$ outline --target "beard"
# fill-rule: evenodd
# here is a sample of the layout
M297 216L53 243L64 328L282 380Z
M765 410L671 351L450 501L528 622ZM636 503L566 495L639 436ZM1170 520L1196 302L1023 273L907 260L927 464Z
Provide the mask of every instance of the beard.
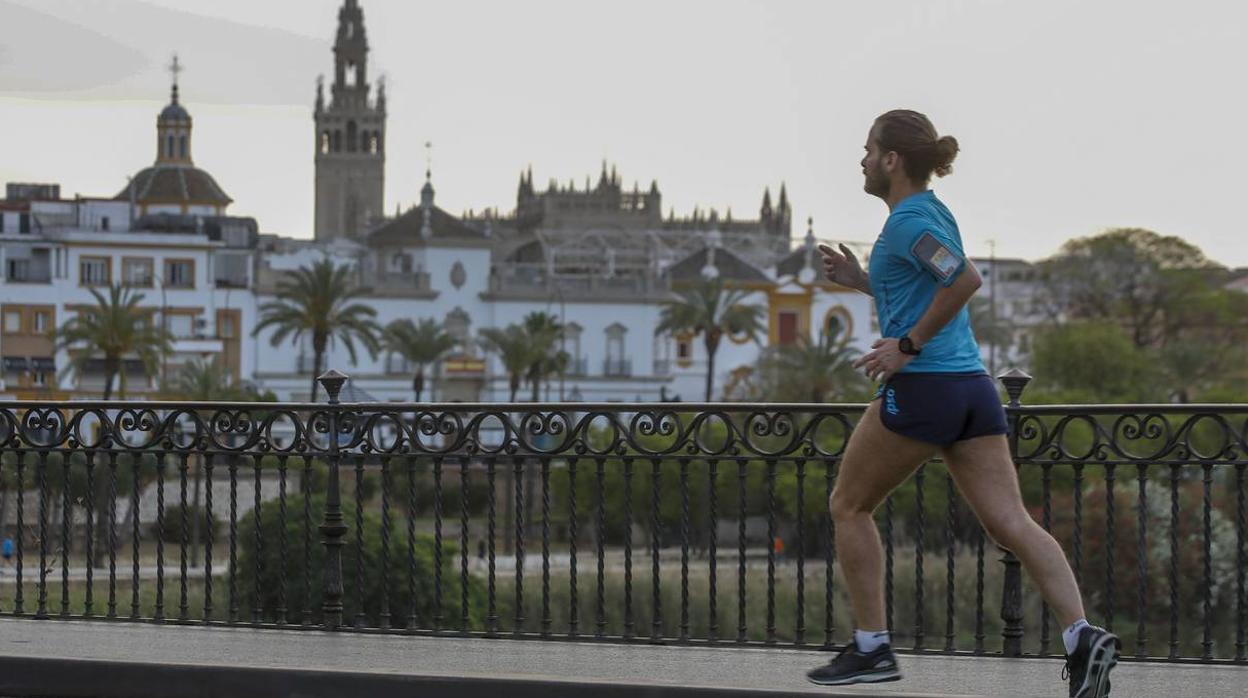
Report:
M881 167L878 167L867 170L865 176L864 189L866 193L881 198L886 198L891 190L891 180Z

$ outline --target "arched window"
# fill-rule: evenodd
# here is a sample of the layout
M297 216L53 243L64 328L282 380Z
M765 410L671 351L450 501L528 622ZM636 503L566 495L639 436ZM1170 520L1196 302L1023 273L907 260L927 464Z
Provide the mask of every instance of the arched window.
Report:
M349 121L347 125L346 135L347 149L350 152L355 152L358 141L357 128L355 121Z
M328 129L321 134L319 146L320 152L323 154L330 152L330 135Z
M332 135L332 152L341 152L341 135L342 135L340 130L335 130Z
M179 138L179 153L181 158L186 158L188 154L187 151L187 136L182 134Z
M369 137L368 150L369 154L378 154L379 150L379 137L378 132L374 131Z
M371 143L372 137L370 131L366 130L361 132L360 143L360 151L366 153L372 152Z
M822 327L824 337L830 343L845 343L853 338L853 319L848 309L842 306L837 306L828 310L824 316Z
M346 63L344 81L346 87L355 87L356 71L356 67L354 62L350 61Z
M412 270L412 261L411 256L403 253L396 253L392 259L392 269L402 273L410 273Z
M175 157L174 156L175 137L170 133L167 137L166 148L166 157L171 158Z

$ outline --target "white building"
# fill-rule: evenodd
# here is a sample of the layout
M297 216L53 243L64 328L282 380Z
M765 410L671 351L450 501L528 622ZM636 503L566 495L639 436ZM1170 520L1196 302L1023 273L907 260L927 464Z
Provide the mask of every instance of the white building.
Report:
M509 398L509 380L499 360L480 349L480 329L506 326L537 310L552 314L566 328L559 345L571 357L568 370L539 386L539 400L614 401L701 400L707 361L702 341L693 335L655 336L663 304L679 288L713 275L766 309L766 332L756 344L741 336L724 340L716 357L716 400L736 370L755 363L762 349L831 331L865 351L876 335L870 298L821 280L813 230L797 249L791 249L792 210L783 184L774 206L768 188L756 219L696 208L689 216L664 215L658 183L627 189L615 168L604 165L596 183L534 185L531 168L521 175L513 212L455 215L437 207L431 176L427 176L418 205L383 219L385 97L370 94L362 8L350 2L340 15L331 101L318 86L316 106L317 226L313 240L261 235L254 219L227 215L232 200L211 175L192 160L192 116L179 99L176 58L171 99L157 117L155 163L135 174L114 198L62 198L57 185L10 185L0 206L0 359L0 395L8 397L91 397L103 389L102 361L91 362L82 376L67 375L68 354L56 351L47 333L94 300L92 293L122 283L142 294L141 305L177 338L172 352L150 376L134 356L125 359L125 394L158 396L161 385L189 360L214 357L235 377L290 401L307 399L313 371L309 337L272 345L272 329L253 336L264 303L272 301L283 275L326 257L353 269L381 326L401 318L438 320L460 343L430 374L424 400L499 401ZM323 365L351 374L354 388L380 400L411 400L413 368L397 356L359 354L353 363L345 347L332 342ZM517 399L532 399L527 385Z

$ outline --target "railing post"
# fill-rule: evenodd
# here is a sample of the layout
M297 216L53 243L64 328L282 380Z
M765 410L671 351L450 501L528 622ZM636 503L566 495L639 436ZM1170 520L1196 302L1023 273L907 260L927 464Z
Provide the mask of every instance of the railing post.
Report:
M1008 657L1018 657L1022 655L1023 621L1024 616L1022 597L1021 566L1019 561L1012 551L1002 548L1004 554L1001 560L1005 567L1004 572L1001 615L1003 623L1002 635L1003 641L1002 654ZM1017 458L1018 450L1018 431L1019 415L1018 410L1021 406L1021 395L1032 378L1027 373L1016 368L997 376L1004 386L1009 397L1009 447L1013 458ZM1017 470L1017 459L1015 465Z
M339 424L338 399L340 391L348 376L331 368L317 379L328 395L329 454L327 492L323 521L319 528L326 551L323 574L323 623L326 630L333 630L342 625L343 607L343 585L341 551L348 528L345 524L341 506L339 479L340 459L338 437Z

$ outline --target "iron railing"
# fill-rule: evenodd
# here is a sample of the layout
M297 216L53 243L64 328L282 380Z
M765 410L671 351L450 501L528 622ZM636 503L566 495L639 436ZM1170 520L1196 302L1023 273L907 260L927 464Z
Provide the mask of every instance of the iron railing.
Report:
M826 505L844 446L864 406L795 404L339 404L344 376L332 370L321 378L331 403L13 402L0 406L0 527L14 545L0 581L0 614L405 632L660 642L827 647L850 637ZM1248 405L1114 405L1022 407L1025 375L1004 376L1011 398L1012 447L1027 503L1066 548L1082 584L1092 620L1114 628L1134 657L1245 663L1245 471L1248 467ZM1001 551L1001 565L987 564L993 545L957 496L944 464L933 460L887 500L878 515L885 545L887 616L898 646L925 652L1031 655L1060 653L1053 619L1023 580L1014 555Z

